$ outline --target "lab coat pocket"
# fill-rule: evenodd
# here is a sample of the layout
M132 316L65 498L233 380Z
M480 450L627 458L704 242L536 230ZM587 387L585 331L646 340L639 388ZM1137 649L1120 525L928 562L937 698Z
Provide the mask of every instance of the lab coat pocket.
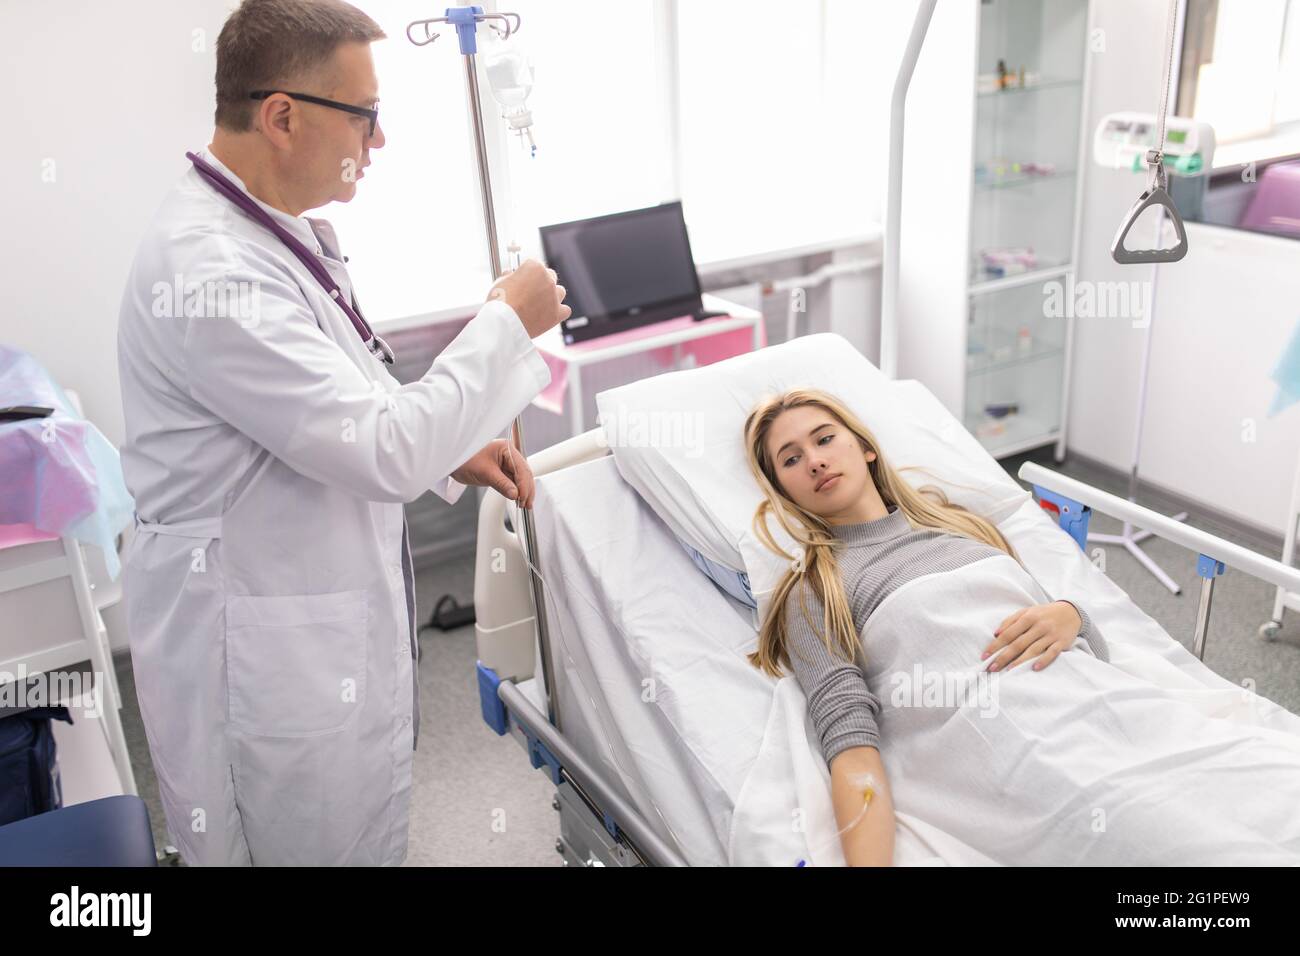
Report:
M339 592L304 595L228 595L226 605L226 653L230 723L235 730L252 735L276 737L303 737L339 732L363 706L365 697L368 620L367 594L363 589Z

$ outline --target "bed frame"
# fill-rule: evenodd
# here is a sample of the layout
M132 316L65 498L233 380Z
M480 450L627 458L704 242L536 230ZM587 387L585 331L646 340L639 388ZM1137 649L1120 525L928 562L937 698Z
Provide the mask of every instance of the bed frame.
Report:
M495 492L487 492L480 508L475 574L477 676L483 720L499 735L512 734L524 749L534 768L545 769L558 790L553 806L559 813L559 836L556 847L567 865L596 866L687 865L685 860L620 793L618 789L580 754L563 733L563 719L554 690L555 661L545 660L538 647L529 570L519 538L509 522L514 505ZM1203 661L1214 583L1228 566L1288 590L1300 590L1300 571L1029 461L1019 468L1019 478L1031 484L1039 504L1086 551L1088 522L1094 510L1128 522L1193 551L1202 582L1198 612L1192 638L1192 651ZM540 476L609 455L599 427L529 457L535 475Z
M481 504L478 524L474 595L478 657L476 670L483 720L499 735L512 734L527 753L533 768L546 770L557 790L553 808L559 812L560 834L555 847L567 865L590 866L687 865L685 859L654 830L644 818L595 767L591 766L565 737L555 681L556 666L542 650L534 612L532 582L524 547L510 520L516 506L494 491L486 492ZM529 456L530 466L537 477L609 455L600 427Z

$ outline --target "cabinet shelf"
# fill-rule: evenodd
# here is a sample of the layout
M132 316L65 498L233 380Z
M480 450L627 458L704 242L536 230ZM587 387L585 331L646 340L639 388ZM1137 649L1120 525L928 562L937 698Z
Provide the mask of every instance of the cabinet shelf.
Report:
M1073 179L1075 175L1075 170L1071 169L1045 174L1018 174L993 180L975 181L973 186L978 190L987 190L1020 187L1037 184L1044 184Z
M979 434L980 420L967 420L965 427L974 434L989 453L996 458L1003 458L1056 440L1060 433L1058 428L1051 427L1042 421L1031 416L1017 415L1000 420L1005 426L1003 432L996 434Z
M1074 263L1067 261L1056 263L1051 263L1029 271L1000 277L986 278L976 274L970 277L968 292L970 296L984 295L1038 282L1062 275L1072 270Z
M1061 346L1050 345L1039 347L1035 347L1025 352L1017 352L1002 358L997 357L998 353L976 353L968 354L968 376L974 376L1013 368L1044 359L1063 356L1064 350Z
M1077 268L1081 186L1088 159L1087 107L1091 65L1088 47L1092 0L942 0L933 13L944 25L927 38L931 60L919 62L909 97L904 163L909 175L925 187L907 194L903 218L925 223L927 228L901 231L897 343L899 376L919 378L952 410L995 458L1060 440L1068 432L1070 344L1075 321L1052 313L1047 295ZM999 64L1041 73L1032 86L988 89ZM984 408L1013 405L1018 411L999 420L987 415ZM986 260L1001 268L1027 270L1001 275L985 270ZM1020 334L1031 340L1022 352Z
M979 91L977 95L980 100L984 101L1007 97L1021 96L1038 92L1082 87L1082 80L1073 78L1053 78L1031 85L1022 87L1016 86L998 90Z

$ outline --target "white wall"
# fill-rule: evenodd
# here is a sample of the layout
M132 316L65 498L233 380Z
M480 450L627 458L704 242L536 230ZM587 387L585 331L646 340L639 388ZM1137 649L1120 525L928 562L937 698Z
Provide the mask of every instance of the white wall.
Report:
M0 247L5 293L0 310L0 341L32 352L63 385L80 391L87 413L116 445L123 435L115 346L118 310L124 283L139 238L166 190L187 168L184 151L208 144L212 127L214 44L221 25L234 3L220 0L138 4L117 0L1 0L0 29L6 47L0 74L8 95L5 144L1 151Z
M1300 315L1300 242L1189 224L1190 251L1182 262L1162 266L1157 285L1149 387L1140 466L1141 478L1280 535L1284 530L1290 483L1300 452L1300 405L1267 420L1265 416L1274 391L1270 373ZM1129 318L1076 318L1068 449L1128 472L1131 457L1144 332ZM1104 31L1105 51L1093 54L1090 130L1108 112L1126 109L1153 111L1158 109L1167 4L1150 0L1094 0L1095 24ZM1122 217L1145 186L1145 177L1089 165L1086 170L1078 280L1148 281L1150 267L1117 265L1108 250ZM1250 435L1248 419L1254 420L1254 441L1242 440Z
M212 129L214 50L216 37L235 0L0 0L0 35L9 38L0 72L11 95L4 149L0 151L0 250L6 293L0 312L0 341L32 352L61 383L82 393L87 413L116 445L124 438L116 358L116 323L123 285L139 238L162 196L187 168L184 151L206 145ZM871 18L872 29L858 44L872 65L858 69L843 50L865 13L849 0L832 4L827 46L840 52L823 82L862 107L850 117L835 115L834 141L872 170L883 158L865 151L887 90L868 84L859 97L842 91L850 82L893 70L882 63L910 11ZM418 222L477 222L477 192L446 187L453 179L442 166L429 168L433 187L399 206L383 198L399 186L394 176L368 181L365 207L333 207L329 213L347 244L356 217L374 209L416 208ZM368 0L363 5L383 21L390 35L388 52L424 56L400 36L405 13L417 14L418 0ZM370 281L364 259L352 263L371 320L400 315L407 300ZM761 212L776 199L770 191L739 211L738 220L757 216L787 241L807 224ZM458 59L444 50L430 69L452 70L450 91L434 105L464 123ZM396 152L382 160L391 167L410 154L411 129L403 141L395 121L388 131ZM402 97L428 96L423 86L402 81L383 98L399 111ZM644 182L646 166L621 161L610 181ZM803 143L797 131L745 127L745 135ZM539 112L539 142L543 156L554 155L555 122L545 125ZM421 286L466 272L454 262L441 261L435 276L421 276ZM799 148L797 185L817 158L805 146ZM854 209L865 206L849 184L837 191ZM482 261L481 243L463 243L467 260ZM546 89L570 90L584 80L567 76ZM394 76L409 78L413 71L389 61ZM435 132L448 117L431 113L428 126ZM635 108L624 121L646 125ZM738 55L748 50L741 38L731 40ZM702 261L709 258L706 242L695 249ZM645 143L637 148L652 160L657 154ZM858 182L874 185L879 177L866 173ZM598 124L601 136L609 136L609 122ZM52 162L53 182L42 180ZM852 233L870 230L864 219ZM569 14L592 4L567 6ZM441 159L454 166L459 154ZM579 119L591 104L583 101Z
M0 0L0 34L9 39L0 73L10 91L5 148L0 151L0 253L5 291L0 313L0 340L33 352L63 384L81 391L88 413L116 444L123 438L114 340L121 288L138 238L164 192L185 169L184 150L207 143L211 129L213 42L234 0L207 0L139 5L124 2ZM1189 258L1165 269L1159 292L1142 470L1147 479L1279 533L1283 529L1287 483L1300 453L1300 407L1265 420L1272 389L1268 374L1300 312L1300 243L1193 227ZM1127 319L1077 319L1068 448L1126 471L1130 457L1142 335ZM1090 126L1110 110L1157 108L1166 4L1152 0L1095 0L1096 24L1105 31L1106 52L1094 54ZM1144 184L1139 176L1088 166L1082 226L1079 279L1128 281L1136 272L1111 262L1108 249L1117 224ZM1242 420L1256 419L1256 442L1242 441ZM53 161L53 182L43 181L47 161Z

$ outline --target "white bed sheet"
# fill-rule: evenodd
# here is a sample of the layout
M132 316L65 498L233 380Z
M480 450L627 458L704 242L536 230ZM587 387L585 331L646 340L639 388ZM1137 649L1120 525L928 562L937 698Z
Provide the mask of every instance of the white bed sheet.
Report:
M798 683L790 676L777 682L761 674L744 659L756 642L748 609L724 595L697 570L666 526L621 478L610 457L541 477L536 514L555 658L562 730L588 759L605 768L627 796L692 865L832 863L842 860L834 834L825 770ZM1109 641L1112 664L1173 690L1206 714L1300 735L1300 717L1216 675L1167 634L1099 570L1032 500L998 525L1046 591L1080 599ZM900 865L958 865L990 862L982 854L897 807L896 862ZM899 382L895 386L934 415L948 414L918 382Z

